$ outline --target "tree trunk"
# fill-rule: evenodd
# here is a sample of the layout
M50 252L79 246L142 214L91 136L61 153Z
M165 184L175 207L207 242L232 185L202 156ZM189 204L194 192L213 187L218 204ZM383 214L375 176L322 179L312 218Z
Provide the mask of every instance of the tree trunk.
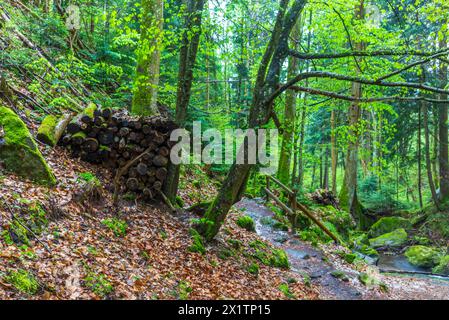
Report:
M337 182L336 184L337 176L337 172L338 154L336 136L335 132L336 124L336 114L335 110L332 110L331 115L331 161L332 183L332 191L335 196L337 193Z
M439 153L440 199L443 202L449 198L449 172L448 137L448 104L439 104ZM439 72L440 88L446 88L448 81L447 79L448 75L448 66L444 63L440 64ZM440 49L447 48L447 39L444 35L439 44ZM441 94L440 97L441 100L447 100L449 95L445 94Z
M438 209L439 209L439 205L436 191L432 175L431 161L430 154L430 140L429 136L428 113L428 109L427 104L424 100L423 102L422 100L421 105L423 116L423 122L425 133L425 152L426 168L429 186L431 193L433 201ZM424 72L424 70L421 71Z
M163 14L164 0L141 0L142 17L141 26L141 37L137 53L137 63L136 74L134 84L134 92L131 111L135 114L147 116L159 114L157 103L157 99L160 71L160 62L163 33Z
M418 167L417 171L418 171L417 175L418 183L417 188L418 186L418 192L419 204L421 209L423 208L422 191L422 183L421 162L421 154L422 156L421 147L421 107L418 107L418 121L417 142L417 160L418 164L417 165Z
M202 14L204 6L205 0L187 0L187 14L185 22L185 27L180 54L176 110L176 122L181 128L185 126L187 115L188 106L190 101L193 78L193 70L196 60L201 32ZM180 166L169 163L167 179L164 185L164 191L167 196L173 203L178 190L179 174ZM189 36L193 33L193 36Z
M348 115L349 121L349 130L348 134L350 138L348 144L348 149L346 157L346 165L343 183L339 197L342 208L349 211L357 223L359 227L363 229L367 227L366 222L363 215L362 208L357 196L357 184L358 162L358 151L360 136L359 138L358 128L361 115L361 109L359 103L353 102L350 106ZM364 0L361 0L355 11L355 17L360 20L364 20L365 16ZM362 96L362 84L353 82L352 87L352 96L359 98ZM363 50L365 46L363 42L361 41L356 44L356 50ZM357 75L361 73L358 62L356 66Z
M279 180L288 186L290 179L290 173L292 149L294 141L296 106L297 93L290 89L286 94L283 128L281 149L277 175ZM298 69L298 59L294 57L290 56L289 59L287 79L290 79L294 77ZM291 38L292 38L293 47L296 49L300 34L300 22L299 20L293 30Z

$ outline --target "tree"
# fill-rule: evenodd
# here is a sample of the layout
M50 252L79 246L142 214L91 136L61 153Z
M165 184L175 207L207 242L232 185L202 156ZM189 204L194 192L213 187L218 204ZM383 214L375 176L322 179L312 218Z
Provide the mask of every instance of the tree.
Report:
M448 147L449 143L448 134L448 104L439 104L439 160L440 192L440 200L443 201L449 199L449 152ZM446 63L440 61L439 74L440 88L446 88L448 81L448 67ZM444 30L442 30L441 38L439 42L440 49L444 49L447 48L447 26L447 20L443 21ZM440 100L447 101L448 96L445 92L440 95Z
M339 197L341 206L351 213L354 218L358 223L361 228L365 227L365 223L362 208L357 196L357 184L358 162L359 136L361 112L361 107L358 101L353 101L350 106L348 113L348 123L349 127L348 138L349 138L348 147L346 158L346 164L344 178L342 188ZM355 10L355 19L363 21L365 18L365 10L364 0L361 0ZM362 83L352 82L352 96L358 100L362 97ZM364 50L365 45L363 41L358 41L355 46L356 50L360 51ZM359 60L355 57L356 67L356 74L362 73Z
M185 23L182 40L182 46L180 52L178 81L176 107L176 122L180 127L184 127L187 116L188 107L191 95L191 91L193 79L193 70L196 60L201 32L202 16L205 0L186 0L185 4L187 11L185 17ZM164 191L170 200L174 200L178 190L179 174L180 166L170 163L166 182L164 186Z
M300 14L306 3L306 0L296 0L289 6L289 0L280 0L279 9L270 40L260 63L257 75L253 94L253 98L248 121L250 128L259 128L268 122L272 114L273 104L273 95L279 86L282 67L289 53L289 48L288 44L291 31L295 25ZM218 232L231 206L240 199L246 187L246 185L251 169L254 165L246 163L244 164L238 164L234 163L225 179L219 192L215 199L208 209L204 216L204 222L197 226L199 230L207 240L213 239ZM241 147L245 148L247 137Z
M297 93L294 91L288 91L285 99L284 120L282 127L283 130L282 135L282 142L277 175L280 181L287 185L289 184L290 178L290 173L292 149L294 141L296 110ZM298 67L298 59L291 56L288 60L288 78L292 77L296 74ZM291 40L294 48L297 49L298 47L297 43L300 41L300 32L301 24L299 20L293 31L291 36Z
M163 26L164 0L141 0L141 33L139 45L137 52L137 65L134 86L134 91L131 110L134 114L147 116L158 114L157 99L159 82L160 70L161 47L163 34Z

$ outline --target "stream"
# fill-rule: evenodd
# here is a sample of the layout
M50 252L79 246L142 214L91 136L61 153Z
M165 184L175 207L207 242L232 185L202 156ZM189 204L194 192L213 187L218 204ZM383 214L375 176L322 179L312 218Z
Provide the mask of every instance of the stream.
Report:
M288 254L291 270L303 274L307 274L313 283L321 287L320 291L324 299L333 299L350 300L361 299L361 292L352 286L350 281L346 282L339 280L330 274L336 269L330 263L326 261L324 254L318 249L300 240L288 232L274 229L271 226L262 224L261 220L265 217L273 217L273 212L263 205L263 200L245 198L235 205L236 208L244 210L246 214L252 217L255 222L257 234L262 238L275 246L283 249Z
M263 224L262 220L267 217L273 218L274 213L264 205L264 200L244 198L234 206L238 209L241 209L255 221L256 231L259 236L273 245L284 250L288 255L292 271L302 274L307 274L310 278L312 283L320 287L321 299L344 300L371 299L384 299L388 297L377 292L368 290L359 283L357 270L345 271L348 277L345 282L331 275L337 268L325 256L323 252L288 232L274 229L269 225ZM403 255L391 255L382 253L376 263L390 289L389 298L398 299L449 299L449 278L429 274L428 270L411 265Z

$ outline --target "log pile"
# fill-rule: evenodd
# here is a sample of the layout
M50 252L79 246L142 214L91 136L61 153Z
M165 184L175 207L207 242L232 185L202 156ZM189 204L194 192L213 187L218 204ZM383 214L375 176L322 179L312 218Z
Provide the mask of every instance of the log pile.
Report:
M59 143L70 149L73 156L90 163L99 164L111 170L115 175L120 191L126 193L130 192L147 199L152 199L158 196L159 192L162 188L167 175L167 166L169 162L170 150L173 144L169 140L171 132L177 127L174 122L160 116L133 118L123 111L117 112L110 109L98 109L94 107L85 108L83 113L76 116L68 123L65 133Z

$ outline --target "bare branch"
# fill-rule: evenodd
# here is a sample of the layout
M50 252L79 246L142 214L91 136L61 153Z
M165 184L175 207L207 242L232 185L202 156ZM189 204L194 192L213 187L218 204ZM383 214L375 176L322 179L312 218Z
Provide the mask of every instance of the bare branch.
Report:
M389 82L373 80L354 76L343 75L329 72L315 71L310 72L301 73L278 88L264 103L270 103L286 90L290 87L303 80L310 78L326 78L345 81L354 82L363 84L387 87L392 87L411 88L431 92L443 94L449 94L449 90L446 90L434 87L419 83L405 82Z
M425 59L420 60L410 64L402 68L383 76L377 79L377 81L381 81L401 73L414 67L420 65L424 64L431 61L431 60L436 59L443 56L448 55L449 49L444 50L446 51L431 56Z
M365 103L379 102L398 101L405 101L409 102L414 101L424 101L434 103L448 103L448 100L441 100L428 98L420 96L416 97L387 96L385 97L361 98L360 99L350 96L343 95L335 92L326 91L307 87L296 86L292 86L287 89L292 90L299 92L306 92L310 94L317 95L325 96L330 98L348 101L354 102Z
M289 54L297 58L302 59L314 60L321 59L331 59L351 57L376 57L399 56L407 56L405 55L428 57L436 55L443 52L447 52L449 50L446 48L435 52L428 52L416 50L410 50L400 51L388 50L366 51L352 51L337 53L304 53L298 52L294 50L289 50Z

